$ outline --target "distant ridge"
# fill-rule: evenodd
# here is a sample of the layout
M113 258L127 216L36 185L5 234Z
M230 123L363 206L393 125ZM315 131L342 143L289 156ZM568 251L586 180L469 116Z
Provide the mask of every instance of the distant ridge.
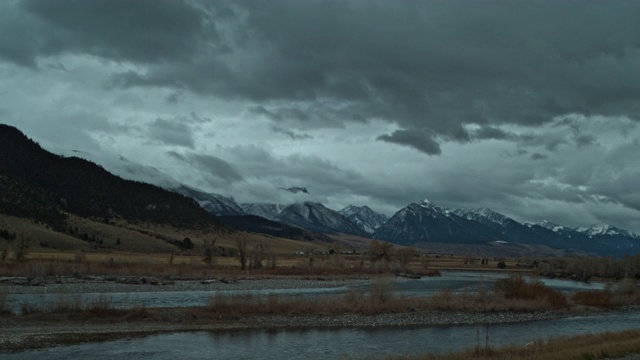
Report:
M467 210L450 210L426 200L421 203L413 203L400 210L388 221L376 230L373 237L391 242L404 245L431 243L479 245L503 244L543 246L548 248L583 254L620 257L640 253L640 237L633 233L604 224L598 224L591 227L576 230L546 221L522 224L506 216L486 208Z

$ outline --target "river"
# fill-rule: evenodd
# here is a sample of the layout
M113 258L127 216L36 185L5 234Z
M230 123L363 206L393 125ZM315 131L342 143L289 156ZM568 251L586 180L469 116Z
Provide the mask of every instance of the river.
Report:
M38 294L8 293L5 302L6 308L16 314L20 314L24 306L48 308L59 302L65 302L87 304L106 297L113 306L119 308L126 308L138 306L155 307L187 307L207 305L212 297L248 294L259 296L274 294L285 296L315 296L323 294L342 294L350 291L367 292L371 285L360 282L352 283L346 282L344 286L324 287L322 282L318 282L318 287L296 288L276 288L257 290L207 290L185 291L163 291L161 287L154 287L154 291L116 292L91 292L75 293L71 290ZM506 277L508 274L496 272L476 272L444 271L440 277L427 277L419 279L407 279L399 278L392 280L392 284L395 294L403 296L420 296L431 295L444 290L449 290L455 292L474 291L481 287L491 290L496 280ZM546 286L565 292L572 292L580 290L602 289L605 285L601 283L587 283L561 279L540 279Z
M91 343L30 351L14 354L0 354L0 358L13 359L171 359L245 359L249 358L264 359L298 359L302 360L325 359L363 359L380 358L393 355L417 355L427 353L447 353L485 344L485 337L488 330L488 344L493 347L508 344L525 344L530 341L589 333L597 333L640 328L640 313L614 313L605 315L581 316L553 320L484 326L470 325L399 328L360 329L356 328L338 329L285 330L271 331L263 330L228 332L203 332L166 334L98 343Z

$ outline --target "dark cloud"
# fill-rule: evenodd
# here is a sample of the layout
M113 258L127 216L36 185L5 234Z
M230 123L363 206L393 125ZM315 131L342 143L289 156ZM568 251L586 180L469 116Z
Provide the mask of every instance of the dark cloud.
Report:
M84 53L119 61L127 61L146 65L113 78L119 86L158 86L255 102L255 108L273 120L332 127L347 121L385 120L405 129L417 128L436 133L441 141L470 141L463 124L483 124L477 139L504 139L507 135L495 126L508 123L536 126L550 122L553 117L569 113L624 115L640 120L640 35L634 15L640 12L639 2L550 2L448 1L402 2L316 1L221 2L179 1L70 0L56 1L23 0L20 8L3 5L9 10L0 47L0 56L20 64L33 64L38 57L66 53ZM425 153L437 154L432 143ZM12 41L14 33L23 35Z
M505 131L496 127L490 126L483 126L473 133L473 137L477 139L488 139L503 140L515 138L515 134Z
M243 177L242 176L235 167L226 161L214 156L202 154L192 153L186 154L186 155L178 153L174 151L170 151L166 153L179 161L191 163L208 177L216 177L225 180L235 182L242 181Z
M313 139L313 137L307 134L299 134L287 129L277 126L271 126L270 128L273 132L278 133L284 134L292 140L302 140Z
M44 23L33 36L40 40L31 49L31 57L69 52L86 53L114 60L150 63L187 59L201 48L205 39L215 41L218 37L215 27L207 26L208 21L205 11L199 7L197 2L176 0L142 0L133 2L124 0L97 0L93 1L71 0L51 1L23 0L21 4L24 11L35 16Z
M531 159L534 160L544 160L548 159L548 155L546 155L539 153L535 153L531 155Z
M184 93L180 91L175 91L167 95L165 99L167 103L172 104L178 104L184 100Z
M149 125L149 133L148 133L151 138L169 145L175 145L193 148L194 144L194 141L191 129L183 123L163 119L159 118Z
M398 144L411 147L429 155L439 155L441 151L439 144L433 139L433 135L427 132L420 130L397 130L392 133L379 136L377 139L385 142Z
M560 145L565 145L569 143L564 132L556 131L555 132L535 133L529 133L520 135L515 137L514 139L519 147L544 147L548 151L557 151Z
M578 148L582 147L589 146L596 144L597 139L594 135L588 134L584 134L575 137L574 140Z
M444 140L469 141L469 136L463 129L463 124L495 124L512 123L535 126L550 122L553 117L569 113L640 116L640 35L632 14L640 12L640 4L632 2L541 2L517 3L457 1L437 2L368 2L366 7L361 2L271 1L235 3L236 13L247 13L247 18L236 17L225 24L235 37L229 43L233 51L226 57L195 57L186 64L170 63L152 67L145 73L128 73L124 84L166 86L260 102L255 109L275 121L291 120L301 122L316 121L333 127L336 121L364 121L375 118L397 123L401 128L420 128L435 132ZM505 137L494 127L485 127L478 135L482 138ZM317 104L310 117L309 103Z

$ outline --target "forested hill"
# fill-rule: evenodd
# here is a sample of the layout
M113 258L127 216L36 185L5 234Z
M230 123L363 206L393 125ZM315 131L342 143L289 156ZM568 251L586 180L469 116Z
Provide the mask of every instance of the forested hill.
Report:
M179 227L189 227L210 225L219 223L192 199L148 184L125 180L110 173L101 167L84 159L60 157L45 150L14 127L0 124L0 212L21 217L32 217L56 227L61 225L61 211L70 212L80 216L98 218L106 220L119 217L132 221L141 221L168 224Z

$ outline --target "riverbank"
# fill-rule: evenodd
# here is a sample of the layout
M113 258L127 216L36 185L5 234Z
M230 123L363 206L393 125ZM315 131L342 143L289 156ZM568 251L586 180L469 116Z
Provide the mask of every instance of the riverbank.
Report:
M415 312L395 314L365 315L352 314L338 315L289 316L285 315L262 315L237 318L205 319L197 316L201 308L151 308L144 310L144 314L137 318L98 319L92 318L71 318L67 315L55 314L43 314L19 316L4 315L0 317L0 352L12 352L70 344L104 341L172 332L205 331L243 331L261 329L277 329L281 330L354 327L361 328L439 326L510 323L553 319L569 316L569 313L554 312L514 313L516 312L484 313L442 311Z
M524 323L565 318L573 316L582 316L639 312L640 307L633 306L611 311L594 313L590 312L546 311L526 313L512 312L481 312L435 311L372 315L368 316L355 314L299 316L269 315L250 316L241 318L201 319L192 315L198 313L198 308L161 308L145 309L145 315L138 318L100 319L82 319L53 314L33 316L0 316L0 352L14 352L65 345L135 338L164 333L189 332L242 332L258 330L299 330L352 328L375 329L399 327L404 329L430 326L483 325L492 325L514 323Z

